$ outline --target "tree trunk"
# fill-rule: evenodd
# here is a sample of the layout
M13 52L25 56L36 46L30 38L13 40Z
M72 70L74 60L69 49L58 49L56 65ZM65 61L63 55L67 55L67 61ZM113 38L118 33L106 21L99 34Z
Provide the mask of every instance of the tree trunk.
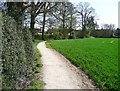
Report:
M64 14L63 17L63 29L65 27L65 23Z
M85 38L86 36L86 29L82 29L82 38Z
M35 30L34 32L34 30L35 18L34 14L31 14L31 21L30 25L32 36L34 37Z
M63 10L63 29L65 26L65 15Z
M72 19L72 13L71 15L70 19L71 17L70 24L69 30L70 32L70 36L72 36L72 33L71 33L73 29L72 28L72 21L73 17Z
M85 38L86 36L86 30L85 19L83 15L82 16L82 38Z
M42 35L42 40L45 40L44 33L45 28L45 24L46 12L45 10L46 4L45 2L44 9L43 18L43 22Z
M63 25L62 23L62 28L66 27L65 26L65 12L63 8L62 13L62 19L63 17L62 21ZM62 1L62 7L64 7L64 3Z
M45 40L44 33L45 27L45 23L46 13L43 13L43 23L42 36L42 40Z

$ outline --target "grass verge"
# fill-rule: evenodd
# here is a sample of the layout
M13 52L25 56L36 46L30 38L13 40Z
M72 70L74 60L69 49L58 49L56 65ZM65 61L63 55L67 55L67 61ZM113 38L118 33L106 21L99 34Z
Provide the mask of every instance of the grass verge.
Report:
M39 72L41 72L41 68L43 65L40 61L41 54L40 53L38 49L37 48L38 43L42 42L44 40L35 39L34 43L33 44L33 45L36 55L35 61L36 59L35 64L35 66L33 68L34 73L29 74L28 77L32 79L33 79L30 86L28 88L29 91L42 91L44 88L44 84L45 86L44 81L43 83L41 76L40 78L41 73Z

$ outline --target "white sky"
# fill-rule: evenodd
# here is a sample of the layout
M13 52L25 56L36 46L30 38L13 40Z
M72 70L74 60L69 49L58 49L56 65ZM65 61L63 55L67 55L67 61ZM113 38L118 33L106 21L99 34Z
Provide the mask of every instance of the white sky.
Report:
M101 27L101 24L107 24L105 23L110 24L115 24L116 28L118 27L118 3L120 0L68 0L74 4L78 4L80 2L89 2L91 7L93 7L95 9L99 19L98 22L98 23Z

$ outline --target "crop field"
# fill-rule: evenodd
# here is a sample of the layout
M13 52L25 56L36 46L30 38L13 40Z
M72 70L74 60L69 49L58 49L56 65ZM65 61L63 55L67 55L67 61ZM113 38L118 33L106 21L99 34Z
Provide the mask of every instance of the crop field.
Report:
M58 51L71 61L74 64L79 67L85 72L96 82L98 86L102 87L104 89L118 89L118 85L120 84L119 80L120 81L118 74L118 40L117 38L87 38L89 39L84 39L66 40L59 40L47 42L47 44Z

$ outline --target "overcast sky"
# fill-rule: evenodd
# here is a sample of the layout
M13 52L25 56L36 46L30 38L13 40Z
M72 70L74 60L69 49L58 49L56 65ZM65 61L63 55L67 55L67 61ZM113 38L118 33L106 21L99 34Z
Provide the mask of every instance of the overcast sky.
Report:
M77 4L80 2L89 2L91 7L93 7L95 9L99 19L98 22L99 25L103 24L107 24L105 23L110 24L115 24L116 28L118 27L118 3L120 0L68 0L71 2Z

